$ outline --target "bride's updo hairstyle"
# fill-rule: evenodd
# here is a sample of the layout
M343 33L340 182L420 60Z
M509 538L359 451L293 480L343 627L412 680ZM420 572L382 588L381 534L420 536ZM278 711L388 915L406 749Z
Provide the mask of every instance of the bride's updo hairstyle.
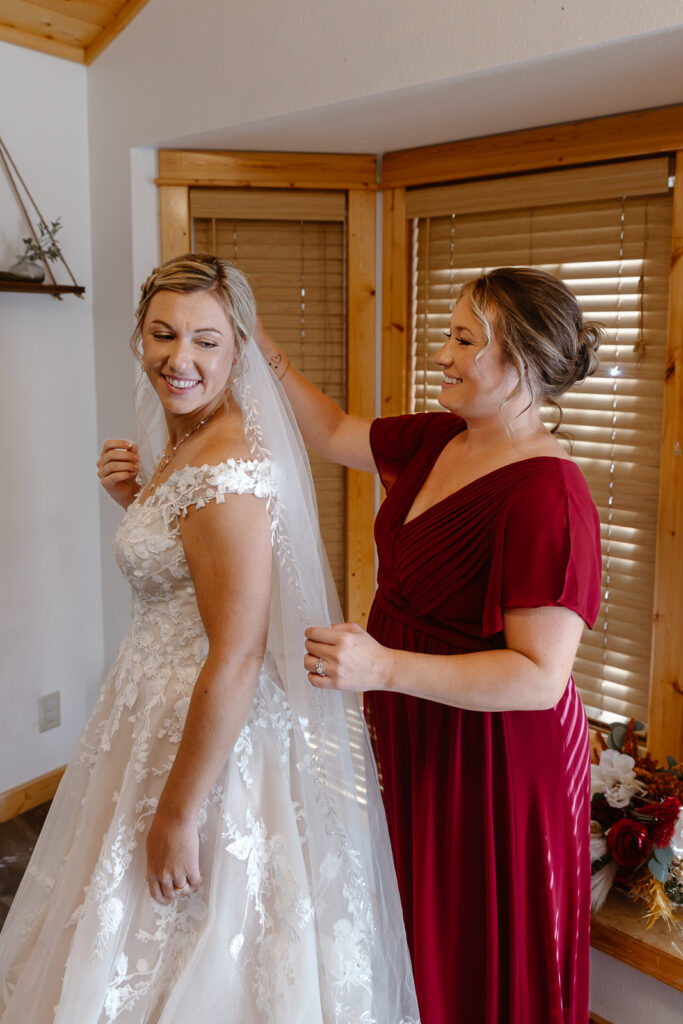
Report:
M538 401L558 409L559 419L552 432L556 432L562 423L562 411L556 400L573 386L595 372L599 362L597 351L602 334L601 325L585 321L575 296L561 281L547 273L529 268L503 268L495 269L463 285L459 297L467 300L487 339L487 345L480 351L479 356L487 349L494 333L500 343L504 357L518 372L518 384L502 405L517 397L525 388L530 396L527 408Z
M210 292L222 306L235 334L238 359L253 332L256 320L256 304L251 288L244 274L227 260L203 254L189 253L170 260L154 270L141 287L141 296L136 312L136 325L131 338L131 347L137 359L141 359L140 342L143 325L151 299L161 290L181 293Z

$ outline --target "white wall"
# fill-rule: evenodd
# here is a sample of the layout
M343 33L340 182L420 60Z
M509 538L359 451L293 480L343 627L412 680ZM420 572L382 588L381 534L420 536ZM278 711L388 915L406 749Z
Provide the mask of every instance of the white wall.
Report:
M0 293L0 361L4 383L0 412L0 443L2 447L2 500L0 504L0 563L3 569L0 602L0 793L65 763L72 750L101 681L103 659L97 499L94 370L91 283L91 238L88 169L86 72L85 68L0 42L0 95L4 96L2 137L46 219L62 217L63 229L58 237L78 282L87 286L85 301L67 295L61 302L47 295ZM6 269L13 261L27 232L4 175L0 169L0 267ZM63 726L38 734L38 696L60 689ZM59 283L70 283L62 270Z
M593 1012L614 1024L642 1024L646 1021L652 1024L679 1024L683 1018L683 995L675 989L597 950L591 949L591 990L590 1007Z

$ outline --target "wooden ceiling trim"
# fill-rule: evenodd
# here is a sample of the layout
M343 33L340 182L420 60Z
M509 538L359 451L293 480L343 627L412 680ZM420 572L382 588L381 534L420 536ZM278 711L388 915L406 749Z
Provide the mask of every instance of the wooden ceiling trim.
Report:
M61 42L53 38L40 36L4 23L0 23L0 40L13 44L79 63L85 63L85 55L82 47Z
M90 65L99 55L123 30L147 4L150 0L128 0L114 17L86 48L85 53L85 63Z
M117 12L122 4L123 0L26 0L35 6L43 8L54 14L63 14L94 26L99 30L103 29L109 21ZM5 8L4 0L0 5L0 10Z
M83 49L94 33L100 31L97 27L67 13L52 10L43 4L37 4L29 0L2 0L0 7L3 20L7 20L12 26L37 36L51 39Z
M150 0L0 0L0 40L80 63L90 64L134 18Z

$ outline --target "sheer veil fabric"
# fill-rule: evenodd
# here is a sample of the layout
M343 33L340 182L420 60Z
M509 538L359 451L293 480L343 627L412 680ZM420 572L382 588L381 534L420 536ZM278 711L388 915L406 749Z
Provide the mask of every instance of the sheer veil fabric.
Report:
M118 540L142 568L135 601L147 617L137 614L58 792L0 940L0 1021L4 1024L188 1024L197 1020L210 1024L418 1024L418 1011L388 831L367 731L357 698L311 687L303 664L305 627L340 620L341 615L320 537L314 491L305 449L283 390L251 340L243 355L231 397L241 406L252 461L181 469L146 502L133 504L123 518ZM244 484L257 494L255 479L268 506L272 534L273 568L268 648L250 717L199 819L205 854L203 889L165 909L149 899L144 882L144 836L168 768L171 732L177 745L182 725L173 715L188 704L204 639L173 505L181 487L198 486L202 504ZM145 381L138 388L136 422L143 469L149 473L165 443L165 428L157 397ZM146 697L136 683L133 672L146 676ZM253 740L254 753L248 763L243 750ZM180 676L194 666L185 690ZM156 760L147 759L147 748L161 751ZM143 742L134 740L149 718ZM187 696L169 696L171 685Z
M294 712L305 726L306 745L297 753L298 769L303 773L310 873L314 885L321 971L326 979L324 987L342 997L339 1006L355 991L353 1014L347 1018L330 1014L330 1021L418 1024L418 1012L394 866L376 769L366 725L356 695L312 688L303 667L303 638L306 627L343 620L319 529L315 493L305 448L286 395L252 339L246 348L234 390L243 412L245 432L254 456L271 460L277 496L271 507L274 565L268 645Z

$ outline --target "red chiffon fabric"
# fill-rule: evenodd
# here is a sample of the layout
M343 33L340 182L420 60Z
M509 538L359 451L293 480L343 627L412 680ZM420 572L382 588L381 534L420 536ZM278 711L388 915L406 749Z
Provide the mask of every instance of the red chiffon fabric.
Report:
M571 678L560 702L551 710L482 714L403 695L370 692L365 699L376 732L389 826L424 1024L587 1024L590 890L589 831L589 749L586 717ZM373 453L388 496L377 517L378 589L367 628L381 643L396 649L443 654L504 648L503 611L509 608L560 605L573 609L592 626L600 603L599 521L584 478L574 463L551 457L532 458L488 473L404 524L405 517L442 448L465 424L450 413L434 413L375 420L371 433Z

